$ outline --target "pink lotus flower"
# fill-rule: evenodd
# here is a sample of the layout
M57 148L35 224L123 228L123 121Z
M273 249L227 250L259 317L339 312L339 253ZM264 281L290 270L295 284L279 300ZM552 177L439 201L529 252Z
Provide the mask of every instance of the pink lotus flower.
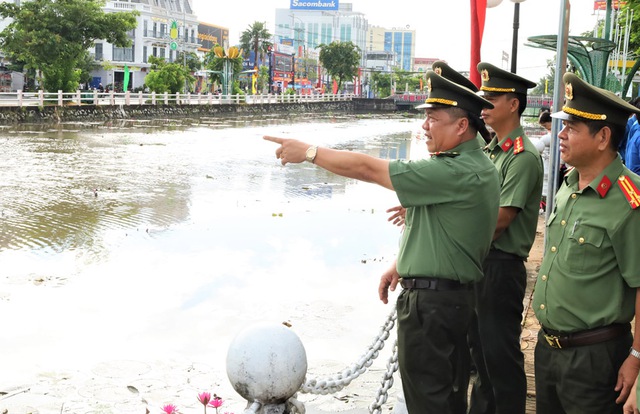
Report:
M170 404L168 404L162 407L162 409L163 413L168 414L179 414L179 412L176 405Z
M221 398L214 394L214 398L209 402L209 406L210 406L216 409L216 414L218 413L218 408L222 406L224 401Z
M207 405L211 400L211 394L208 392L203 392L199 394L198 395L198 400L203 404L204 408L204 414L208 413L207 412Z
M199 394L198 395L198 399L202 404L206 406L211 400L211 394L208 392L203 392Z

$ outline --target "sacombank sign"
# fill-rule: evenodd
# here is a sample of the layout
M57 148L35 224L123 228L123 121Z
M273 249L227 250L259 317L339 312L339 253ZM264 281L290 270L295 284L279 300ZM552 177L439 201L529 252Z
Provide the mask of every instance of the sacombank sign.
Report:
M339 0L330 0L326 1L320 0L291 0L290 5L290 9L294 10L338 10L339 6Z

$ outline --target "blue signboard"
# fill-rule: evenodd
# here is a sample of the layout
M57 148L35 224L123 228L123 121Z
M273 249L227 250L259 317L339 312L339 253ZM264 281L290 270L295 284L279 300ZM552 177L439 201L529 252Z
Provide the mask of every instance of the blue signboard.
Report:
M339 10L339 0L290 0L290 10Z

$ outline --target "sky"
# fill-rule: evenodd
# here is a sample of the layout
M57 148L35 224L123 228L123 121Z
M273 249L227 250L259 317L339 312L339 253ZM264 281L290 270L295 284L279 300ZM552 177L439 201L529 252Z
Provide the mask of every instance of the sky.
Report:
M443 59L459 71L469 71L470 19L470 0L398 0L383 2L367 0L352 0L353 10L364 13L370 25L381 26L387 28L406 26L417 31L415 57ZM546 35L556 35L559 28L559 16L561 9L561 0L526 0L520 4L520 24L518 35L517 73L536 82L548 72L546 61L555 57L553 52L524 45L529 36ZM191 0L195 12L201 21L229 28L231 45L237 43L241 32L245 30L255 21L266 22L271 33L275 32L275 8L289 8L290 0L245 0L240 3L232 1ZM501 4L487 9L481 56L482 60L506 69L510 69L510 63L502 63L502 51L511 54L513 33L514 5L511 0L502 0ZM604 12L593 12L594 0L570 0L570 35L579 35L594 28L598 16L604 19Z

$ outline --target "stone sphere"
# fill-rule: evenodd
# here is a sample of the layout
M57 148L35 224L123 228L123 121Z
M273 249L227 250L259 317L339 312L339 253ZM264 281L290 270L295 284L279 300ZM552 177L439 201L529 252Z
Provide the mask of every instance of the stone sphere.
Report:
M226 361L228 377L234 389L249 402L257 401L263 404L282 404L298 391L304 380L307 369L307 362L305 349L299 337L287 326L270 323L262 323L245 328L234 338L229 347Z

